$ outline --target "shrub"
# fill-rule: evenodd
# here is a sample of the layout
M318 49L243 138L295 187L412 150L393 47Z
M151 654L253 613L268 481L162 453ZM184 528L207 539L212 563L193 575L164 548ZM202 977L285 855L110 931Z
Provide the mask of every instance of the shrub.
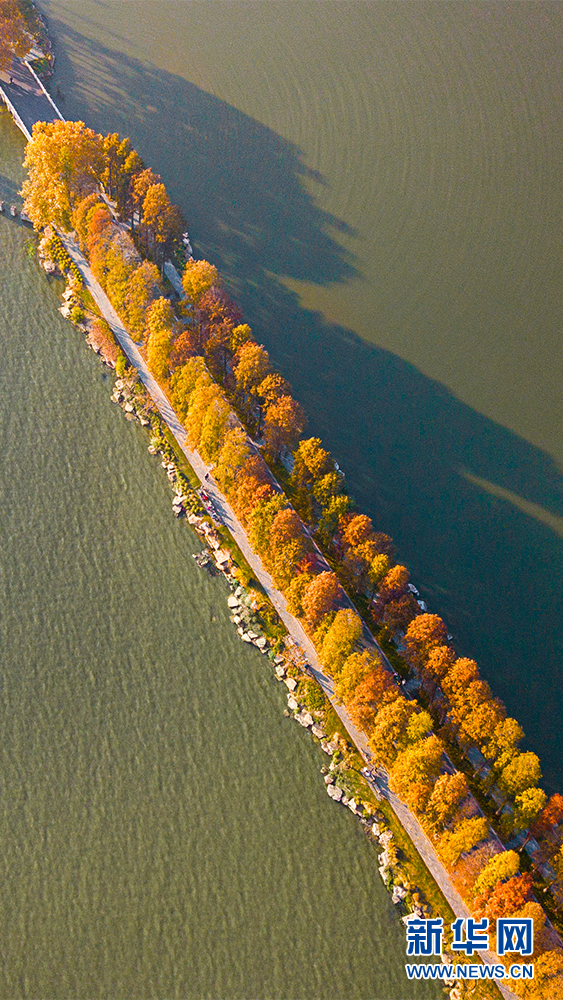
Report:
M81 307L76 305L72 308L70 313L72 322L76 324L82 323L84 319L85 315L84 311Z
M306 707L311 712L320 712L324 710L327 704L325 696L319 684L312 679L308 678L304 678L300 681L299 688L299 695L301 696Z

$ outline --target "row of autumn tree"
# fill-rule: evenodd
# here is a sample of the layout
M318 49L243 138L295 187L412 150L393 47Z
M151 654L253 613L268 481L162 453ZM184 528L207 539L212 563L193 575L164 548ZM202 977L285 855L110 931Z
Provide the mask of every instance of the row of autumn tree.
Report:
M76 207L89 195L96 195L99 201L101 190L112 200L122 220L130 227L131 239L138 251L160 265L179 243L185 223L179 208L172 204L160 176L147 168L127 138L123 139L116 133L105 136L96 133L81 122L64 122L58 120L52 123L37 123L33 126L32 139L27 145L24 162L29 174L22 187L26 211L35 228L40 229L50 224L68 232L74 227ZM124 258L126 262L128 250L124 248Z
M394 564L392 539L374 530L370 518L352 511L339 468L317 438L299 441L306 420L286 380L272 369L267 350L255 342L237 307L229 300L215 267L206 261L188 261L182 280L186 298L174 308L161 291L159 269L141 253L165 254L167 245L151 206L161 181L142 165L126 139L98 136L79 122L36 125L26 153L25 208L37 228L53 223L64 229L73 227L98 279L135 338L142 342L149 367L164 385L187 432L188 443L215 467L213 473L293 613L302 620L353 721L367 734L375 758L389 770L391 785L428 827L446 864L455 871L464 858L479 858L466 889L478 912L491 912L499 895L512 913L531 903L529 878L517 874L512 861L489 886L490 840L486 820L476 812L463 775L449 771L443 750L454 741L463 752L476 747L487 782L503 796L505 832L531 826L555 839L563 813L561 796L547 802L538 784L540 774L538 758L517 748L524 734L479 676L475 661L457 657L448 640L445 624L435 615L422 614L409 589L408 570ZM404 639L408 659L420 682L425 707L404 696L346 595L344 585L369 599L375 622ZM280 470L280 458L291 468L284 494L266 462ZM113 198L128 226L116 223L101 193ZM330 569L314 542L324 548L337 572Z

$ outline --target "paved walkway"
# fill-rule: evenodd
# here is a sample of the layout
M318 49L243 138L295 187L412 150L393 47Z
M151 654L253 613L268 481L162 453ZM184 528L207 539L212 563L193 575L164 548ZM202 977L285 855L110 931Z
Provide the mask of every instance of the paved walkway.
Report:
M27 64L18 58L14 58L10 70L0 72L0 90L12 114L14 109L17 116L16 123L27 139L31 138L33 124L40 121L51 122L64 118L45 92Z
M333 682L324 672L314 647L299 621L288 611L286 601L263 566L260 559L250 546L245 532L225 497L214 480L205 478L211 470L198 453L189 449L186 442L186 434L167 396L150 372L135 343L123 325L107 296L93 275L91 269L76 243L67 237L62 237L72 258L83 273L87 287L99 306L121 347L137 370L140 378L177 441L216 507L218 512L290 633L305 653L312 672L332 704L355 744L369 761L371 754L365 735L356 728L345 709L335 698ZM388 786L386 773L379 768L377 781L371 784L388 800L401 824L409 836L457 917L468 917L470 912L459 894L454 888L444 867L417 819ZM507 1000L515 1000L514 996L502 983L496 983ZM492 964L499 964L495 955L483 951L482 958Z

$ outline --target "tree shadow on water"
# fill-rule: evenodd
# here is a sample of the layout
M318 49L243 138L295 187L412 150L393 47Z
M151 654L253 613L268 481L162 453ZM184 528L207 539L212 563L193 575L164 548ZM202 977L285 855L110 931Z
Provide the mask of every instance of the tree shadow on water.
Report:
M99 130L128 134L146 162L161 172L171 194L184 211L199 254L212 260L226 277L257 338L266 344L276 365L290 379L310 418L309 432L320 435L347 472L348 487L360 507L373 516L377 528L391 533L432 611L442 614L453 632L459 652L477 657L483 673L526 729L530 744L542 757L547 788L562 784L559 732L563 719L562 641L560 611L563 595L563 478L550 457L455 398L451 393L393 354L367 344L351 332L305 310L282 282L287 277L322 284L358 278L353 261L334 236L347 227L317 207L310 187L325 182L308 171L297 148L266 127L186 81L105 48L52 21L58 40L57 78L66 96L64 114L81 118Z
M356 274L348 253L331 237L330 230L350 232L346 224L318 208L301 181L306 177L313 183L324 184L323 178L305 165L298 148L255 120L185 80L111 51L52 21L59 43L57 50L57 75L65 96L63 111L66 117L82 116L95 128L129 135L146 162L162 172L171 195L184 210L198 247L204 238L206 252L234 281L250 279L263 271L325 283L350 279ZM66 48L84 69L84 76L66 55Z

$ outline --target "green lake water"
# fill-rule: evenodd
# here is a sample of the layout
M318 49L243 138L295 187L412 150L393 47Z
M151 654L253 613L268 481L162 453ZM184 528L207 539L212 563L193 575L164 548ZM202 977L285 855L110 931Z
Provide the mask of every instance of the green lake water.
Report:
M326 758L305 731L283 716L286 687L275 682L269 661L239 641L228 617L226 583L197 569L191 556L201 545L186 524L173 519L169 484L157 460L147 454L147 435L110 402L111 381L82 338L57 312L62 283L49 281L26 250L30 230L0 215L0 359L2 447L0 470L0 639L3 657L0 684L0 993L1 1000L165 1000L253 1000L258 997L285 1000L439 1000L439 987L405 981L405 933L377 871L377 854L352 815L327 797L319 770ZM6 113L0 114L0 197L11 200L22 178L23 141Z

